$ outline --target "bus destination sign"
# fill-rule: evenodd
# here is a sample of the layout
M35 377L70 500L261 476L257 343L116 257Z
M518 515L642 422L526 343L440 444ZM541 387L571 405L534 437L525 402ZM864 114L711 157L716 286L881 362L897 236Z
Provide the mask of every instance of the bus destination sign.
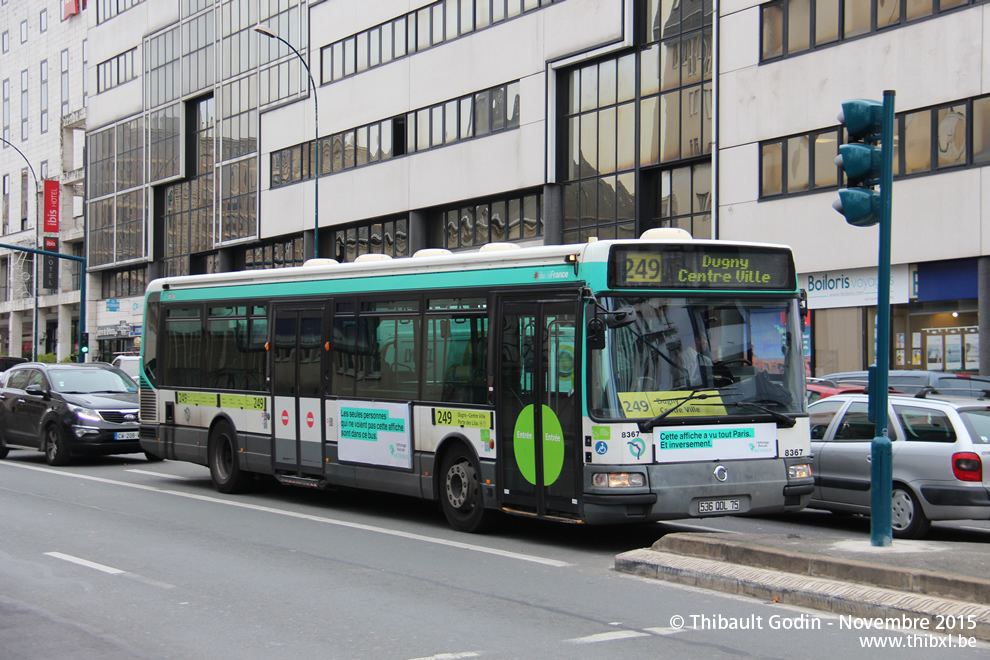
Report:
M723 290L794 290L797 286L790 252L783 249L709 245L688 247L679 245L670 247L616 247L611 251L609 272L610 286L616 288L645 288Z

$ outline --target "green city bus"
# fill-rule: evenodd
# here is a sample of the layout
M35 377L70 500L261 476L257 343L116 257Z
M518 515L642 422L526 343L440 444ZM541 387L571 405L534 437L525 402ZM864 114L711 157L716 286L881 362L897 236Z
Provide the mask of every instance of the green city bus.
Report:
M693 239L681 229L650 230L640 238L527 248L493 243L472 254L423 249L405 260L367 254L350 263L314 259L299 267L158 279L148 284L140 376L141 448L160 457L208 466L216 490L241 493L266 476L287 485L379 491L439 501L450 526L465 533L483 530L501 513L562 521L605 524L731 514L777 513L802 509L813 489L801 333L801 298L790 248L775 245Z

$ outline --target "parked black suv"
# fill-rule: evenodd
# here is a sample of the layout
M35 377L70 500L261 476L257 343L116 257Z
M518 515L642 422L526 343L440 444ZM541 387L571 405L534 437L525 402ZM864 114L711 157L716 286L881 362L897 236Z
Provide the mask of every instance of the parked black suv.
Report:
M54 364L28 362L13 366L5 373L4 385L0 390L0 458L6 457L11 446L44 451L49 465L67 465L73 456L121 454L141 452L138 436L138 389L136 383L122 371L106 363ZM150 456L148 460L161 460Z

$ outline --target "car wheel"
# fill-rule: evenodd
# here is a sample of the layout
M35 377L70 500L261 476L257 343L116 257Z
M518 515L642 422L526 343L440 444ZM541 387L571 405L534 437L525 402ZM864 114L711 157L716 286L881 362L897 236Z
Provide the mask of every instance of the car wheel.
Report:
M147 462L160 462L164 460L164 458L158 456L152 453L146 451L144 452Z
M2 432L0 432L0 459L3 459L7 457L9 453L9 450Z
M475 460L465 448L459 446L444 454L441 470L440 499L443 512L450 526L458 531L470 533L479 533L488 530L495 521L496 511L485 510L479 475L480 471Z
M64 466L69 464L71 456L61 428L56 423L50 423L45 427L44 436L44 446L46 461L50 466Z
M244 492L248 490L252 482L252 474L241 471L237 458L236 442L233 430L227 422L221 422L215 426L209 440L208 459L211 476L215 489L222 493L231 494Z
M895 485L892 492L892 533L895 538L908 539L916 539L922 537L928 532L931 522L926 516L914 494L903 486Z

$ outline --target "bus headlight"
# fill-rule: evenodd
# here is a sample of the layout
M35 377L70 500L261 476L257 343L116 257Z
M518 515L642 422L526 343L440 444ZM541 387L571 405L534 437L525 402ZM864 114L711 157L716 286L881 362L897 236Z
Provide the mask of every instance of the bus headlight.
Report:
M641 487L645 486L645 476L641 473L595 473L592 477L592 482L595 487L608 488L626 488Z
M788 479L797 479L808 478L812 476L811 468L810 464L804 463L806 464L800 464L790 465L788 468Z

